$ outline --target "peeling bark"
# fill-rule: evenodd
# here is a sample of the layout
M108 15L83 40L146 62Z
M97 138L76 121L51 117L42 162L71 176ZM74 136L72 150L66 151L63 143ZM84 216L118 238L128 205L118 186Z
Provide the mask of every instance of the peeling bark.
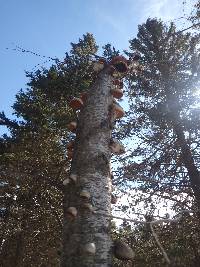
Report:
M111 266L111 251L112 243L110 235L110 218L104 217L103 215L97 214L84 207L85 203L92 204L95 210L104 212L111 215L111 178L109 165L111 154L109 149L109 145L111 136L111 107L113 102L113 98L110 92L113 79L105 68L99 74L89 93L88 98L83 108L80 113L78 124L73 158L71 168L71 173L75 174L79 177L76 183L71 182L65 190L64 199L64 217L63 240L63 252L61 262L61 267L102 267ZM87 243L95 243L96 249L96 254L91 254L84 252L84 248ZM66 213L68 207L76 207L78 214L76 218L70 218ZM89 192L91 196L89 200L81 198L80 193L83 189Z

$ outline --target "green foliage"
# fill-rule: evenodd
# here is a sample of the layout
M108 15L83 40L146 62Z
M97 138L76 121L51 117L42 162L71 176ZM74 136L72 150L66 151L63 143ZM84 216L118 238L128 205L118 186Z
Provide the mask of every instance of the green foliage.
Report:
M195 209L194 201L194 194L192 190L191 181L185 164L186 160L182 154L183 140L177 136L176 127L180 128L184 137L185 141L194 160L194 167L199 168L200 122L199 117L199 80L200 76L199 61L199 35L193 35L189 33L177 32L174 24L166 25L161 21L156 19L148 19L146 23L139 26L137 37L130 41L130 52L125 52L130 55L135 52L140 53L140 68L130 73L126 80L127 86L126 94L129 98L129 110L125 119L118 123L119 137L126 138L129 150L127 154L121 161L121 165L116 172L120 178L116 179L120 184L121 191L129 194L129 204L125 203L126 209L122 211L129 215L138 212L145 214L152 214L159 212L162 216L166 212L176 212L182 209ZM157 226L155 228L159 238L174 266L198 266L199 260L199 239L198 220L193 214L193 218L184 217L179 223ZM116 263L116 266L167 266L163 257L148 228L141 226L132 229L132 233L127 233L127 227L123 226L118 235L125 235L136 254L134 263ZM123 207L119 205L118 209ZM133 241L128 239L132 237Z
M0 113L0 125L6 125L10 131L10 136L3 136L0 140L0 169L2 204L1 214L2 226L0 232L2 249L0 259L4 266L58 266L61 247L61 236L63 211L62 207L63 187L62 181L67 177L70 163L66 156L66 143L74 137L67 129L67 124L77 116L68 106L71 96L77 96L82 92L86 92L96 77L91 62L98 48L92 35L87 33L77 44L72 43L72 48L62 62L58 60L48 69L39 70L34 73L26 73L29 79L28 88L18 93L13 107L18 120L14 121L7 118L4 113ZM129 100L130 109L125 119L118 123L114 134L121 139L128 140L130 150L124 158L120 158L120 166L113 181L124 192L129 193L131 199L130 206L126 203L120 207L124 213L129 212L129 206L134 214L138 204L145 214L153 214L159 204L168 205L175 211L185 208L190 208L193 203L193 195L187 174L182 176L186 171L179 142L173 128L175 120L182 125L196 163L198 163L195 153L199 152L199 112L197 91L199 84L199 36L193 36L188 33L176 33L176 28L173 23L167 26L161 21L154 19L148 19L146 23L140 25L137 37L130 41L130 55L135 52L141 55L140 64L144 66L135 72L129 73L126 79L127 88L126 93ZM186 216L179 224L156 226L156 231L161 242L175 265L173 266L194 266L199 259L199 239L198 220ZM134 250L136 255L133 263L123 263L116 261L114 266L165 266L165 263L147 225L132 228L125 222L119 230L113 229L113 237L124 237ZM108 43L104 48L103 56L109 60L120 53Z
M182 267L187 267L185 266L193 267L198 266L200 254L199 253L199 237L200 233L198 227L198 220L187 215L178 223L174 223L168 224L161 226L154 226L154 230L156 231L157 235L167 254L171 261L171 266ZM145 266L149 267L154 266L169 266L165 261L152 235L148 225L143 225L131 227L130 225L126 224L121 227L119 231L115 233L115 237L121 238L125 238L134 251L136 255L132 263L130 262L125 263L117 261L114 266L125 267L129 266L140 267Z
M199 36L193 36L188 33L176 33L176 29L174 23L167 27L163 22L155 19L148 19L146 23L142 24L139 28L137 38L130 41L131 54L136 51L141 55L140 65L143 64L143 69L137 72L130 73L128 80L128 88L127 93L130 100L130 110L127 114L126 121L123 122L121 132L124 127L124 137L128 135L132 140L136 139L135 147L125 159L126 167L122 169L124 176L131 180L131 177L138 182L133 184L133 188L137 188L150 195L169 199L181 194L184 200L174 202L174 207L186 207L192 200L187 198L191 195L191 190L181 151L181 145L174 130L174 124L179 123L187 137L187 141L190 145L194 157L198 152L192 149L199 144L199 118L193 114L198 113L199 109L198 105L199 101L198 93L200 72L199 65L199 50L198 48ZM148 197L146 203L150 207L152 197Z
M62 181L67 177L70 165L70 163L66 155L66 143L72 138L72 134L67 130L67 125L71 120L76 118L76 115L68 105L69 102L72 97L86 91L93 81L95 76L91 66L92 55L98 51L92 34L85 34L78 44L72 44L72 49L69 54L67 52L63 62L57 61L57 64L52 66L48 69L39 70L34 73L26 73L29 79L28 88L18 93L13 107L16 115L20 121L12 121L7 118L4 113L0 113L0 124L8 127L10 131L9 137L5 135L0 141L0 160L1 170L0 174L1 182L1 214L2 226L0 232L2 249L0 259L2 266L58 266L62 244L61 238L63 209L62 204L63 192L64 188Z

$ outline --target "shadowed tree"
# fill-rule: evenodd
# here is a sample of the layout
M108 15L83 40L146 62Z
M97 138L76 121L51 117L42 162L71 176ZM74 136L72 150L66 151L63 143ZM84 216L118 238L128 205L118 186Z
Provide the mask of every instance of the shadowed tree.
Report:
M198 48L199 36L193 36L189 33L176 33L176 29L173 23L168 27L161 21L154 19L148 19L146 23L139 26L138 37L130 41L132 51L137 51L140 55L144 68L137 73L131 74L128 80L129 89L128 93L130 98L130 111L128 112L127 121L123 123L124 131L124 135L136 138L137 145L126 159L134 161L123 170L126 178L134 177L134 181L140 182L133 184L141 189L146 193L149 193L148 201L150 204L153 195L174 200L175 206L182 207L186 207L190 203L194 193L195 203L200 208L200 177L198 169L199 133L199 109L198 105L199 99L198 95L199 77L199 52Z

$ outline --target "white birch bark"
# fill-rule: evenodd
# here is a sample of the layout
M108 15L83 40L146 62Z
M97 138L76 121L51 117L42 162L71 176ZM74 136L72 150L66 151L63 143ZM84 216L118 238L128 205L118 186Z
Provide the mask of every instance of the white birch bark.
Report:
M99 215L92 212L88 209L84 208L85 203L91 203L96 210L109 214L111 213L111 177L109 164L111 156L109 146L112 128L111 125L111 111L113 100L110 92L112 85L113 78L108 74L108 70L104 69L99 74L94 85L90 89L88 98L80 114L79 119L73 158L72 160L71 173L75 174L79 177L76 183L71 182L67 187L65 191L64 202L64 218L63 241L63 253L61 261L61 267L104 267L111 266L111 254L112 243L110 235L110 218ZM74 220L70 220L66 213L68 207L76 207L78 214ZM84 252L84 246L89 243L94 243L96 247L96 254L91 254ZM80 193L83 189L90 193L91 197L88 201L80 197Z

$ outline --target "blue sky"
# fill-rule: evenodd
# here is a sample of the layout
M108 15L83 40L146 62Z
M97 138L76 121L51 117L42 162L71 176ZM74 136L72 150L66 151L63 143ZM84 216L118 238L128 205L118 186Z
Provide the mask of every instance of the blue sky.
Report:
M78 38L87 32L93 33L99 46L109 42L113 44L118 49L122 50L128 48L128 40L137 35L137 25L145 21L149 17L159 17L166 21L172 20L183 15L183 8L181 0L101 0L56 0L7 0L5 1L1 0L0 7L0 56L1 68L0 77L1 81L0 88L0 111L4 111L11 118L13 111L11 107L15 99L15 95L21 88L25 89L27 81L25 74L25 70L30 71L40 62L45 67L44 59L31 55L11 50L17 45L40 54L53 57L63 58L65 52L69 50L70 46L70 42L77 42ZM191 4L194 0L187 0L186 12L191 8ZM7 130L3 127L0 127L0 135Z

